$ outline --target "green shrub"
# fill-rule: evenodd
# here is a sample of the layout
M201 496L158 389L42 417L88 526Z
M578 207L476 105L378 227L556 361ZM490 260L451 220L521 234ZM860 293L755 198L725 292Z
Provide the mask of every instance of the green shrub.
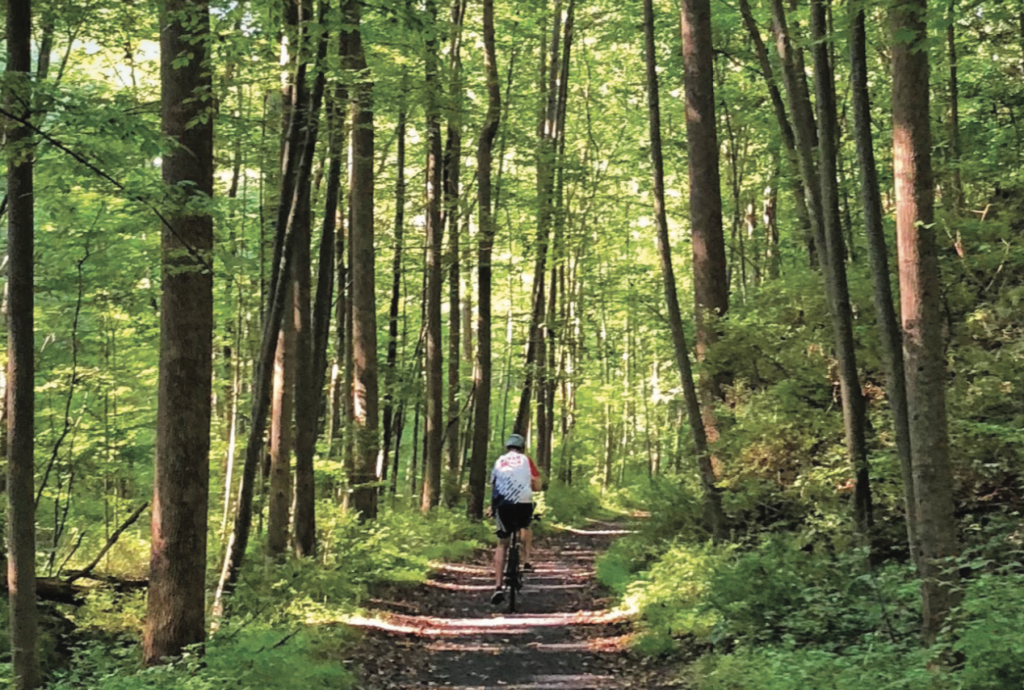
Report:
M757 548L736 554L734 558L721 563L711 579L704 604L720 616L719 636L734 638L746 644L775 643L788 638L801 645L814 645L837 651L878 633L900 638L914 632L917 618L916 606L917 590L905 568L894 564L874 573L868 568L866 552L857 549L833 555L826 551L802 550L794 537L768 536Z
M228 629L213 638L202 655L193 653L170 665L139 670L138 648L133 645L116 646L94 643L85 644L75 650L74 661L67 670L59 673L49 690L217 690L229 688L271 690L289 690L297 687L342 690L353 687L353 676L337 659L333 651L340 646L346 633L334 628L304 629L294 634L266 628L240 629L235 635Z
M968 690L1000 690L1024 687L1024 574L984 573L968 584L958 617L962 621L956 628L956 639L950 646L966 660L957 678L959 687Z
M927 657L922 650L911 651L881 641L846 655L815 648L797 648L792 646L753 648L742 648L729 655L711 655L699 661L692 670L693 687L699 690L951 690L947 675L941 671L931 671L926 668Z
M568 485L556 480L550 483L546 491L539 496L538 510L544 513L542 523L578 526L585 524L588 520L608 516L609 512L603 509L601 496L597 488L591 484L579 485Z

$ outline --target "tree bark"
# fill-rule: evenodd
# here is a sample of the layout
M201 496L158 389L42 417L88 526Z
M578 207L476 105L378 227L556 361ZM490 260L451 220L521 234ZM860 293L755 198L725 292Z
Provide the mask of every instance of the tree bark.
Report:
M443 418L441 304L442 280L442 249L443 227L441 222L442 178L442 147L440 125L438 83L438 54L437 39L433 32L438 25L436 4L431 0L427 7L430 17L432 37L427 39L426 74L425 78L428 157L426 175L426 246L427 252L426 269L427 273L426 310L426 394L424 474L420 509L425 512L438 505L440 500L441 480Z
M931 159L931 136L929 114L929 71L926 28L927 0L893 0L889 8L893 34L893 136L897 213L897 240L910 438L920 543L923 610L922 637L929 646L935 641L951 609L960 602L957 570L942 561L958 555L945 401L946 371L942 334L941 297L934 220L934 186Z
M374 253L374 131L372 83L362 76L354 89L352 101L351 171L350 178L351 330L353 372L352 387L353 435L355 454L353 467L351 504L364 521L376 518L378 491L376 485L379 436L376 315ZM367 65L360 32L361 4L360 0L347 0L345 8L346 23L355 27L349 33L348 41L350 65L360 75L366 71Z
M6 404L7 420L7 513L8 533L7 572L11 650L15 689L30 690L41 685L36 604L34 462L34 150L32 133L28 127L9 119L5 122L8 169L7 177L8 225L7 309L8 351ZM10 0L7 4L7 61L4 101L5 109L19 116L27 118L31 100L31 2L27 0Z
M804 188L804 195L807 202L811 236L808 240L808 253L812 267L820 263L815 249L821 233L822 206L820 184L814 160L814 150L818 145L815 120L805 84L801 78L802 62L799 52L792 47L782 0L772 0L772 29L783 70L783 79L792 116L797 162Z
M851 55L851 86L856 145L860 170L861 194L869 259L871 267L874 301L881 338L883 360L886 368L887 382L887 395L892 413L896 445L903 479L908 541L915 564L919 561L916 533L915 504L907 410L906 385L901 335L895 310L890 280L888 252L883 225L883 213L877 169L873 148L870 98L868 88L865 16L863 8L853 10L850 45Z
M755 49L759 65L764 77L782 140L789 173L788 177L791 184L799 226L802 230L804 241L807 246L813 246L813 237L807 204L807 199L804 188L800 181L800 171L797 157L795 136L783 101L767 51L749 4L749 0L740 0L740 9L744 23Z
M271 418L270 443L270 473L267 527L267 546L270 556L279 556L287 550L292 488L291 452L293 443L291 422L294 408L294 360L296 356L295 305L295 286L293 280L288 280L286 287L286 311L284 315L274 360L274 376ZM295 264L303 259L301 247L295 246ZM297 245L301 243L301 238L296 236Z
M544 404L546 353L545 324L547 296L546 286L547 254L552 219L554 211L554 189L557 160L557 143L564 125L565 108L561 102L563 92L559 80L568 80L568 69L561 69L562 39L562 0L556 0L553 12L553 23L549 47L542 55L541 72L547 75L544 85L545 103L538 121L538 139L536 160L538 209L537 213L536 252L531 303L531 318L525 366L525 379L513 431L526 437L529 431L531 412L531 399L536 396L538 400L537 419L538 433L541 438L547 422L547 410ZM565 27L566 57L572 40L571 20L574 4L571 0ZM550 468L540 467L545 474Z
M852 314L845 265L843 234L840 217L836 146L838 123L834 83L827 44L827 25L826 0L811 0L811 15L819 148L819 169L823 213L821 227L824 243L818 243L818 254L822 264L822 272L830 298L830 308L839 374L847 453L855 475L855 518L862 533L867 534L872 526L872 503L866 443L866 408L857 369Z
M948 125L949 147L949 156L951 165L952 207L957 214L961 213L963 206L963 188L960 167L959 89L958 72L958 60L956 42L956 0L949 0L947 12L947 47L949 63L948 85L949 91L949 116Z
M208 214L180 207L169 214L162 233L163 290L161 302L161 343L149 592L143 654L145 663L151 665L181 654L185 647L205 641L205 579L208 509L213 327L212 219ZM210 12L206 0L167 0L161 36L162 132L177 145L162 163L164 184L177 188L196 200L213 195L213 119L207 97L212 87L206 44ZM180 65L182 54L191 58Z
M490 429L490 409L492 385L492 333L491 329L492 307L492 251L496 230L492 209L492 182L493 144L500 125L501 101L496 60L493 0L483 0L483 23L484 59L488 100L488 105L477 148L477 206L480 235L477 260L478 284L477 355L474 381L475 399L472 454L470 459L469 492L467 512L470 519L482 520L484 510L488 444Z
M664 202L664 179L661 142L659 92L655 53L653 0L644 0L643 4L649 120L653 182L654 212L657 229L657 241L663 277L667 310L677 365L679 370L692 434L698 458L699 469L704 495L705 516L710 530L716 539L723 539L726 535L725 517L708 449L707 439L689 358L676 287ZM606 486L610 466L606 461Z
M407 106L404 91L399 104L397 131L397 150L395 199L396 209L394 229L394 254L392 264L392 287L389 307L388 340L385 374L385 389L383 419L382 465L387 466L393 436L397 436L397 431L393 431L393 427L398 427L394 414L394 389L397 379L398 324L401 295L401 286L404 220L406 197L405 163L406 157ZM391 476L391 494L397 491L397 462Z
M445 502L450 508L457 501L460 489L458 481L460 458L460 367L461 363L460 256L459 242L460 222L459 203L462 145L462 118L461 39L465 0L453 0L451 12L451 37L449 49L449 66L450 78L447 133L443 164L444 206L442 226L448 226L448 274L449 322L447 375L448 379L446 425L444 436L448 480L445 487Z
M682 0L681 23L686 101L687 145L690 187L689 191L697 333L696 352L699 361L704 361L709 347L717 340L717 329L706 317L721 318L728 312L729 292L722 215L719 163L719 150L716 124L710 0ZM701 386L717 397L721 397L720 385L711 372L703 372ZM704 399L705 407L711 401Z
M326 85L325 65L329 35L326 29L318 39L315 60L315 78L311 95L306 103L304 154L302 162L310 167L299 169L300 205L297 210L300 221L300 255L296 261L296 316L298 359L296 363L295 428L295 509L293 523L294 550L301 557L312 557L316 551L315 488L314 462L326 364L326 346L333 273L333 211L330 229L324 227L318 254L318 276L315 313L311 297L312 192L311 188L312 166L319 134L320 111ZM325 27L328 11L328 0L320 0L317 22ZM328 189L327 194L337 205L337 190ZM311 16L310 3L304 3L305 16Z

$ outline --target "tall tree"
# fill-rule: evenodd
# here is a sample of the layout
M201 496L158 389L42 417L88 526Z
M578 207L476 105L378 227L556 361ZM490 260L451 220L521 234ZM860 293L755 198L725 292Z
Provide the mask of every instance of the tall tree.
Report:
M893 37L892 63L893 143L899 273L910 438L920 544L923 609L922 637L927 645L935 641L949 613L959 602L957 570L942 561L958 554L945 400L946 370L942 332L941 293L934 224L934 185L931 161L931 135L929 113L929 66L927 46L927 0L895 0L889 5Z
M871 106L868 88L865 12L863 7L851 5L851 34L850 39L851 73L851 94L865 230L868 242L868 253L871 269L874 301L881 338L882 352L886 370L887 396L892 413L896 444L903 479L908 540L915 562L917 561L915 504L907 411L906 384L901 335L893 301L889 269L888 249L884 232L882 203L872 137Z
M492 333L491 329L492 307L491 291L492 285L492 259L495 225L492 209L492 179L493 143L500 125L501 113L501 100L496 59L493 0L483 0L483 22L484 56L488 102L485 119L479 138L477 152L477 205L480 233L477 265L478 281L477 357L474 381L476 400L474 415L472 451L470 466L467 512L471 519L479 520L483 518L488 446L490 431L490 410L492 383Z
M404 88L400 99L396 131L397 147L395 197L394 252L392 263L392 287L389 307L388 338L385 372L385 387L383 419L382 467L387 465L393 436L400 441L401 405L397 416L394 412L394 390L397 380L397 369L399 332L398 328L401 297L402 269L406 195L405 164L406 160L407 105ZM391 493L397 492L397 470L398 450L396 446L395 455L395 466L391 478Z
M813 256L813 237L807 205L807 200L804 188L800 181L799 165L797 161L796 142L793 130L784 104L770 59L759 28L755 20L748 0L740 0L739 5L744 24L754 46L760 68L764 78L779 129L788 166L788 179L791 180L798 221L803 232L805 244L809 249L809 254Z
M661 139L660 104L655 48L653 0L643 0L646 66L654 208L658 245L668 317L676 361L680 374L690 426L698 459L700 476L704 492L705 518L712 533L717 539L726 537L726 523L719 490L715 485L715 476L708 448L707 436L703 421L686 342L672 261L664 199L664 178ZM606 484L611 463L606 464Z
M211 71L207 59L210 21L207 0L168 0L161 24L162 133L173 143L173 150L163 160L163 178L180 203L167 214L162 235L163 289L161 303L161 335L156 452L148 603L144 641L144 660L149 665L180 655L185 647L205 641L205 585L209 472L213 329L212 218L201 206L213 193L213 118L210 109Z
M365 74L367 67L360 26L362 4L360 0L347 0L344 10L347 24L352 27L347 37L349 65L359 81L354 88L351 104L352 131L350 161L350 247L352 375L352 406L354 447L355 451L352 476L352 506L364 520L373 519L377 516L377 459L379 444L377 341L374 254L374 143L373 86Z
M447 505L453 505L459 495L458 479L460 458L460 427L459 416L461 324L460 293L461 269L459 242L460 221L459 202L462 147L462 94L464 87L461 75L462 66L461 57L462 26L466 0L453 0L451 12L451 35L449 47L449 93L447 135L444 154L444 210L442 224L448 226L448 264L449 334L447 372L448 381L447 398L447 423L444 436L447 469L450 475L446 499Z
M319 135L320 112L326 85L326 60L329 32L324 28L317 39L312 92L303 104L305 125L302 163L311 167L299 169L297 216L299 220L298 255L295 264L295 310L297 358L295 381L294 423L295 477L293 530L294 549L299 556L313 556L316 549L315 494L314 460L326 362L326 341L329 328L325 322L331 300L333 248L333 227L324 229L318 253L319 267L315 314L312 302L311 252L312 234L312 167ZM325 28L329 7L328 0L320 0L316 22ZM312 19L311 1L304 4L304 16ZM336 205L337 189L328 191L329 197L333 190Z
M709 348L717 338L713 319L725 316L729 306L729 288L723 228L719 164L719 151L715 110L713 55L710 0L682 0L680 14L685 88L689 192L697 334L696 349L698 360L705 360ZM714 423L713 398L722 396L715 373L705 371L700 375L706 423ZM710 427L709 433L713 441L718 431Z
M837 169L837 147L838 117L836 107L835 87L827 41L827 0L811 0L811 21L819 145L819 171L822 206L818 250L830 304L830 309L839 374L847 453L855 475L855 517L862 532L868 532L872 522L872 503L866 442L866 407L857 370L851 305L847 281L844 244L840 217Z
M426 42L426 71L425 88L427 128L426 206L426 268L427 274L426 305L426 413L424 479L422 487L421 508L425 512L438 505L440 498L443 420L441 299L442 283L442 250L443 228L441 219L442 183L442 144L440 127L438 70L439 62L437 39L437 7L433 0L426 2L430 25Z
M8 358L7 369L7 445L8 545L7 578L9 596L10 636L15 686L18 690L29 690L40 685L35 571L34 400L34 156L32 133L26 122L16 121L12 116L27 120L31 101L31 2L27 0L9 0L7 4L7 63L3 105L9 114L5 122L7 161L8 242L7 293Z

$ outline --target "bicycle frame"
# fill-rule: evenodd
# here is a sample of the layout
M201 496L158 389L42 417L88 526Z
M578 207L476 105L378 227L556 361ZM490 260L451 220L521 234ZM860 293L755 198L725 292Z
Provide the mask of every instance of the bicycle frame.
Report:
M508 613L516 613L517 595L522 586L522 575L520 567L519 548L519 530L514 530L510 536L505 566L504 581L508 590Z

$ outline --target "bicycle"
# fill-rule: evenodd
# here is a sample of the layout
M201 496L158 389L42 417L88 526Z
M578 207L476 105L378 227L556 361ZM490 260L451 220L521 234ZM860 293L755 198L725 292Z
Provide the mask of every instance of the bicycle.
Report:
M520 561L520 550L519 537L521 530L516 530L511 532L506 560L504 576L504 581L508 594L508 613L516 613L517 595L523 584L523 573ZM532 522L537 522L540 518L539 514L532 517Z

